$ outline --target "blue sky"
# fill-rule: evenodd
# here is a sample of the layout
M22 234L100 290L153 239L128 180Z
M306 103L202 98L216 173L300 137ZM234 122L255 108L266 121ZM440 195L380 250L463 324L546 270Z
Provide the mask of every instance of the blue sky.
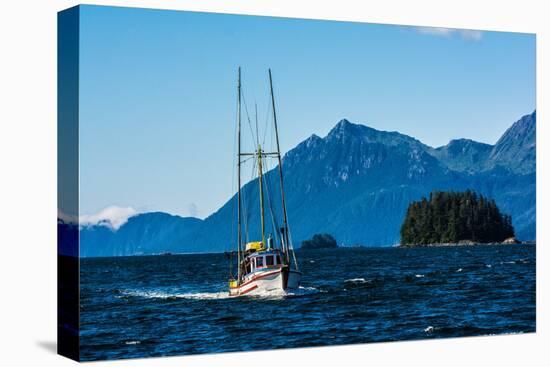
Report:
M342 118L382 130L397 131L414 137L431 146L445 145L450 139L463 137L493 144L515 120L535 109L535 36L530 34L471 31L355 23L107 7L83 6L81 12L80 91L80 212L91 215L111 206L131 208L125 212L158 210L180 215L205 217L220 207L233 193L232 182L236 96L236 71L239 64L243 69L243 89L250 109L257 101L260 120L266 116L268 99L267 68L273 70L283 153L312 134L323 136Z

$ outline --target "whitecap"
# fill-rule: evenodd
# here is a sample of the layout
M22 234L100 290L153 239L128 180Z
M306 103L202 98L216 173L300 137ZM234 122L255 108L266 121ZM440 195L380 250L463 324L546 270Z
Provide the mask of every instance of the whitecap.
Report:
M321 292L317 288L311 287L305 287L301 286L297 289L289 289L285 291L280 289L258 292L251 293L247 295L247 296L264 300L277 300L282 299L286 297L297 297Z
M308 287L300 286L298 287L300 288L287 291L286 295L291 296L303 296L311 294L319 293L323 293L320 290L314 287Z
M314 287L309 287L299 286L299 290L308 291L318 291L318 289Z
M345 282L354 283L364 283L369 282L363 278L351 278L353 279L349 279L345 280Z
M429 326L423 330L424 332L429 333L433 332L434 331L434 327L433 326Z
M422 274L421 274L415 274L416 279L417 278L422 278L426 276Z
M463 270L464 269L460 268L455 272L462 272Z
M132 340L130 341L125 341L125 344L128 345L136 345L142 343L138 340Z

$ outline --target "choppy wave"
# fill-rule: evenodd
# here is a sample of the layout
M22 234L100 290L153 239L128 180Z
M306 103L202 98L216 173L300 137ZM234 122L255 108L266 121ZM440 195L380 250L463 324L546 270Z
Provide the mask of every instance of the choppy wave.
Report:
M97 259L85 259L81 265L81 359L86 360L118 358L122 353L129 358L150 356L252 350L271 348L300 347L397 340L533 332L536 326L535 270L536 266L535 247L480 247L475 248L405 249L362 249L310 251L299 254L304 276L302 287L284 294L270 292L253 296L229 297L227 286L227 261L223 255L194 255ZM278 330L266 339L266 330Z
M307 287L301 286L297 289L294 289L285 291L281 290L274 290L262 292L254 292L253 294L249 294L248 297L254 298L267 299L265 300L275 299L275 300L284 298L289 297L296 297L305 296L322 292L318 289L314 287Z
M299 289L289 292L289 295L294 296L301 296L319 293L323 293L327 292L314 287L308 287L300 286Z
M368 283L369 281L364 278L353 278L351 279L347 279L343 282L348 283L352 283L359 284Z

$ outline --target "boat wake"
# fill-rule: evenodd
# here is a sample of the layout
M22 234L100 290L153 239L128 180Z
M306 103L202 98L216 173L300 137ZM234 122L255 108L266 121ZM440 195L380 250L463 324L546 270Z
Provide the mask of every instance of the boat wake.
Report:
M229 292L175 292L155 290L121 290L119 298L123 298L134 297L152 299L181 299L204 300L224 299L229 298Z
M162 290L121 290L119 293L118 298L135 298L158 299L169 300L174 299L205 300L215 300L232 298L227 291L213 292L182 292ZM295 297L309 295L321 292L319 289L312 287L304 287L300 286L298 289L288 290L289 291L276 290L253 294L248 296L249 298L270 299L279 299L287 297Z

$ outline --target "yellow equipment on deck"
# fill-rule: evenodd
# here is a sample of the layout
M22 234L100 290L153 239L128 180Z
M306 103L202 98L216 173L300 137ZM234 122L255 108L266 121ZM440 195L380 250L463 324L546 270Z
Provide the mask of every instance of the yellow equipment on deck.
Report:
M259 241L260 242L251 242L247 243L245 247L245 251L260 251L264 249L263 242Z

